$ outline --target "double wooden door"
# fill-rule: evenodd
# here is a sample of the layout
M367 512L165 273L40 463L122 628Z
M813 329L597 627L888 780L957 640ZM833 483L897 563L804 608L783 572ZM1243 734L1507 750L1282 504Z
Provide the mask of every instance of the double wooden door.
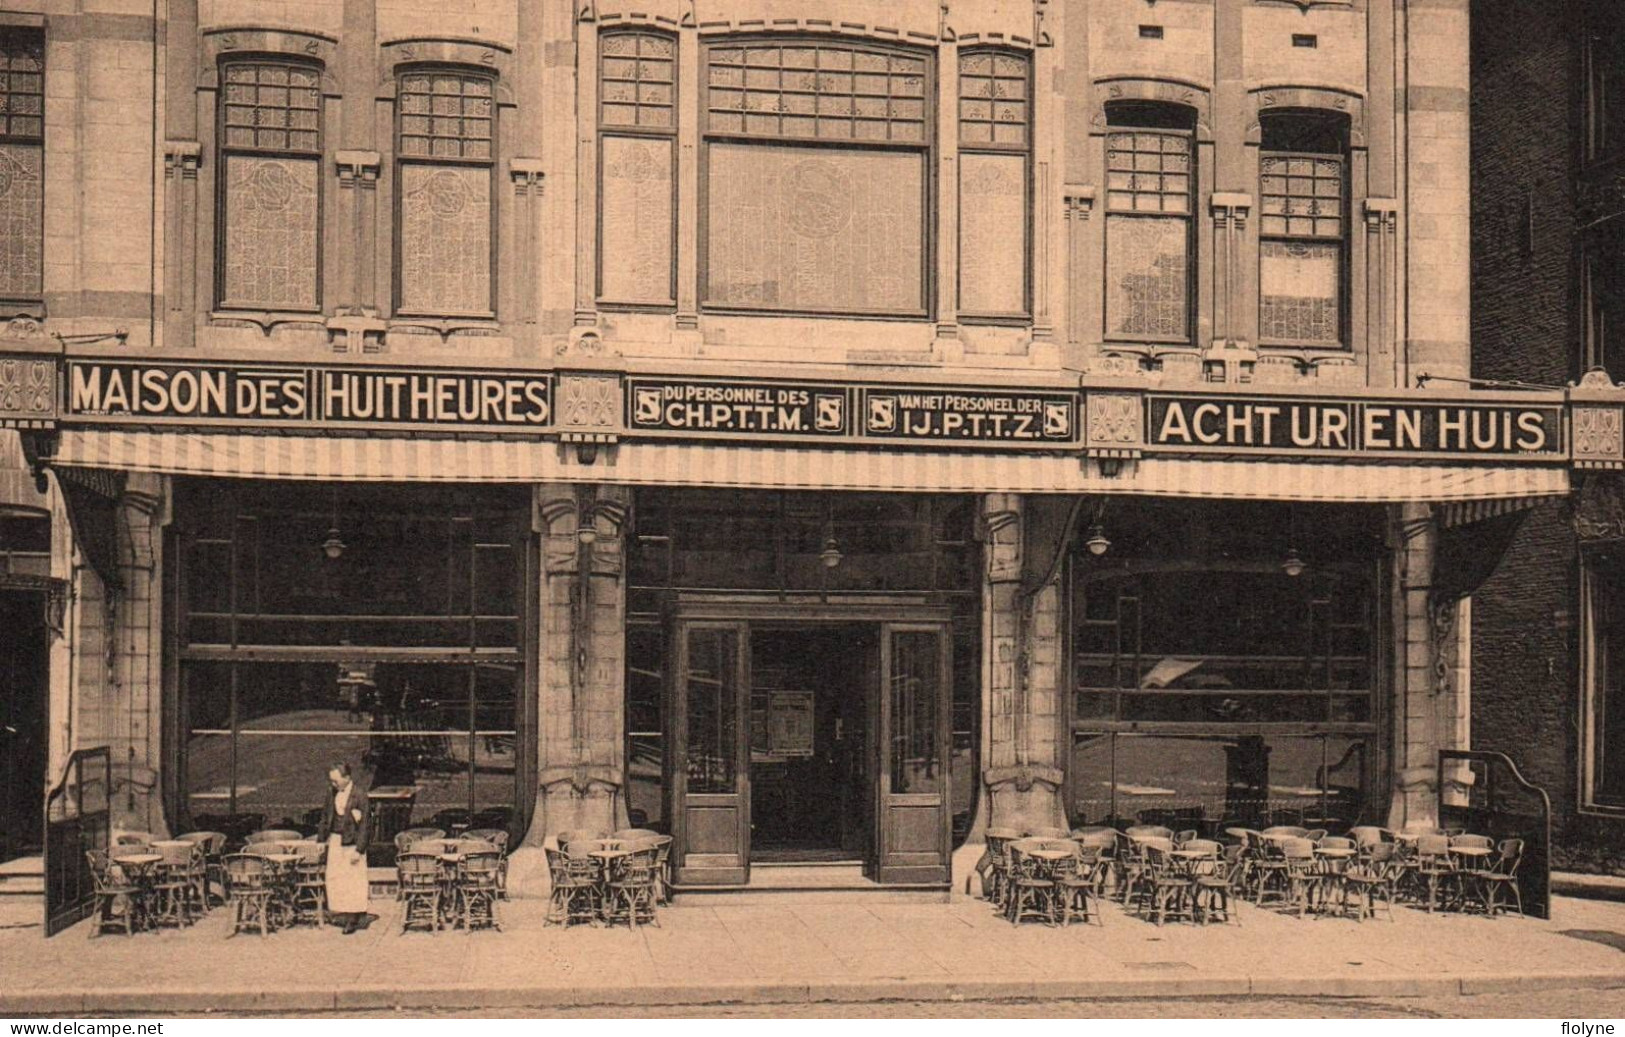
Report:
M877 621L865 668L868 717L863 780L872 794L863 820L869 831L866 871L880 883L939 884L949 881L950 823L949 770L952 681L951 638L946 620ZM669 791L678 884L742 885L749 882L751 847L751 619L681 619L675 630L676 659L668 692L666 782Z

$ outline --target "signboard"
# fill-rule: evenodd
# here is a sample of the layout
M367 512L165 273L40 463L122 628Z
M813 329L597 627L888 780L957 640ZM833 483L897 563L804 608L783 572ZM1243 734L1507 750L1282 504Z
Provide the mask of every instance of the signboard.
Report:
M1078 400L1076 392L938 387L853 386L830 383L640 377L627 378L627 425L628 432L690 436L852 438L920 443L1069 445L1077 440Z
M1563 404L1437 402L1149 394L1147 446L1189 452L1283 454L1483 457L1566 458Z
M944 388L863 389L864 434L865 438L891 438L926 441L963 441L1067 444L1075 440L1077 400L1075 393Z
M627 379L627 429L634 432L677 432L693 434L741 434L843 436L851 434L851 389L837 385L776 382L633 377Z
M537 431L553 423L553 375L549 372L514 372L317 365L260 365L102 360L68 360L63 410L66 417L87 420L286 425L494 427Z

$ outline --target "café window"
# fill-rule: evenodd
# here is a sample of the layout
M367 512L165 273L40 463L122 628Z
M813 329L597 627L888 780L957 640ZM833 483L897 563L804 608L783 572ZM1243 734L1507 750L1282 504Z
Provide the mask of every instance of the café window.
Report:
M1584 778L1582 782L1585 806L1611 811L1625 810L1625 559L1617 549L1589 549L1582 568L1582 585L1586 624L1583 661Z
M420 69L400 75L397 95L398 241L397 258L398 312L414 315L488 317L493 313L492 236L492 195L496 126L493 77L447 69Z
M1107 339L1188 345L1192 337L1194 239L1192 215L1195 179L1194 144L1195 112L1186 106L1146 102L1107 104L1106 284L1105 305Z
M675 267L676 41L668 35L638 31L614 31L603 34L600 47L599 88L599 183L601 220L598 280L598 296L604 303L669 307L675 303Z
M217 256L220 306L231 308L282 311L314 311L318 309L320 190L323 151L319 68L312 65L285 61L228 61L222 69L224 97L220 106L219 151L220 213Z
M1261 117L1260 194L1259 341L1263 345L1340 348L1344 343L1347 253L1347 202L1346 119L1327 113L1304 111L1267 112Z
M1264 822L1289 815L1350 820L1362 810L1366 754L1376 745L1380 523L1376 510L1258 504L1213 504L1202 508L1116 501L1102 511L1102 528L1112 545L1102 556L1078 552L1072 568L1072 711L1075 748L1071 803L1081 821L1148 815ZM1292 531L1315 531L1293 542Z
M932 141L932 61L924 52L874 45L829 41L712 43L705 51L702 299L710 309L923 317L927 311L929 161Z
M959 63L959 166L959 306L962 316L1020 316L1028 311L1029 192L1031 139L1030 60L1024 55L995 50L963 51Z
M517 831L521 756L526 498L501 492L430 493L399 487L244 485L194 482L177 490L179 721L175 748L182 814L193 825L240 836L256 827L310 828L319 816L327 766L341 760L360 766L389 827L495 827ZM389 831L382 831L374 864L387 864Z
M38 302L43 294L44 39L38 30L16 27L0 27L0 302Z

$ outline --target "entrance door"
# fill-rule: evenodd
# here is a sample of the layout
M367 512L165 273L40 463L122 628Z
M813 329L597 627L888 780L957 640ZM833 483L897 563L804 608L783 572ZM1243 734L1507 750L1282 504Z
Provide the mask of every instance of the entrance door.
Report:
M876 696L878 741L875 877L881 883L947 883L950 879L951 817L948 763L950 742L951 639L947 623L884 623L881 629L880 694Z
M0 592L0 631L5 631L5 649L0 651L0 862L19 857L39 855L43 846L43 814L46 762L47 663L48 637L44 619L44 595L39 591Z
M742 884L748 881L750 810L749 723L749 631L746 622L681 621L676 630L677 657L669 723L668 785L673 791L673 830L678 884Z

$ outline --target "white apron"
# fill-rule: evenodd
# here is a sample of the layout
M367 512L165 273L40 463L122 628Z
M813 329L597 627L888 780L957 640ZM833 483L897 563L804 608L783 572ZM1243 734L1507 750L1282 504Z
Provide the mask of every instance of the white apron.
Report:
M365 913L368 909L369 892L367 863L365 857L354 853L354 847L343 847L339 833L333 832L328 838L325 874L328 911L332 913ZM349 795L342 794L343 803L336 803L336 813L341 814L348 806Z

